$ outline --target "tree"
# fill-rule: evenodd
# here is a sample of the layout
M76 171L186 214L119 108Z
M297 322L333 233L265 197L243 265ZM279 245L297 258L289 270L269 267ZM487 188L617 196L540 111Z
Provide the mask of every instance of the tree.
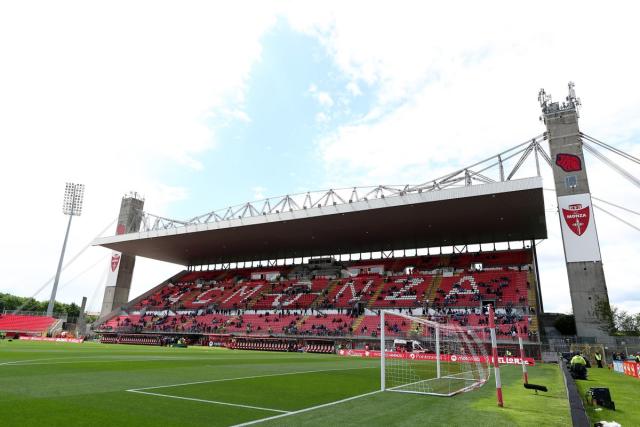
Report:
M636 335L640 334L640 313L634 315L627 312L616 307L613 311L614 311L614 320L616 332L623 335Z
M596 303L596 311L598 318L604 322L605 324L606 331L612 335L640 335L640 313L631 314L615 306L610 306L608 302L601 300Z
M554 323L554 327L563 335L576 335L576 330L575 319L574 315L560 314L556 319Z
M75 317L75 318L79 317L80 313L80 307L74 303L70 303L72 304L66 305L66 303L64 308L69 318Z
M598 299L595 303L595 310L597 318L603 323L602 330L612 335L616 333L615 319L616 315L615 310L617 310L616 307L612 308L608 300L604 299Z
M19 309L23 312L46 312L48 305L48 301L38 301L32 298L21 297L5 293L0 293L0 310L13 311ZM80 309L78 305L74 303L69 304L61 303L56 301L54 305L54 313L66 313L69 318L77 318L80 313Z

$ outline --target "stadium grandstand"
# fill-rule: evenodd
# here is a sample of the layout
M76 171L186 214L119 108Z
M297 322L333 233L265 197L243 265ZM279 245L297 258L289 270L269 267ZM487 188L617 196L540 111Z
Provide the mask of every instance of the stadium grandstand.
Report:
M0 331L10 336L19 335L32 335L39 336L53 333L60 327L61 320L49 316L25 314L0 313Z
M231 218L195 226L175 223L175 228L145 227L140 231L98 239L96 243L114 250L114 256L142 256L184 264L186 269L101 317L95 328L104 343L162 344L167 337L185 337L191 342L210 343L244 349L287 351L302 348L312 352L345 347L375 346L381 334L380 311L386 309L385 333L389 338L418 334L420 326L395 312L461 328L486 326L481 338L489 342L487 305L496 307L498 339L512 345L521 337L527 344L539 343L537 316L541 308L534 240L546 237L541 183L538 177L428 192L353 199L346 203L321 203L298 209L279 210L247 218ZM350 255L320 255L324 253Z

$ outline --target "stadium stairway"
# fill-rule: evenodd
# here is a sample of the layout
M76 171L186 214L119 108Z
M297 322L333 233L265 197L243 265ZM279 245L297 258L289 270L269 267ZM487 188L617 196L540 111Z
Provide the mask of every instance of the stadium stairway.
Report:
M305 316L301 316L301 318L296 322L296 326L295 324L297 330L300 331L303 325L310 316L308 315L303 315Z
M537 294L535 286L531 286L530 289L527 289L528 299L528 303L529 307L534 311L532 312L538 314L537 299ZM529 316L532 320L528 327L530 331L534 333L539 333L538 315L532 315L534 316ZM527 275L528 284L535 283L535 277L533 271L530 270Z
M265 289L261 289L255 296L251 297L251 298L247 304L247 308L250 309L254 309L256 304L260 301L263 295L263 293L266 294L268 293L266 287Z
M328 297L334 291L336 287L342 284L342 281L339 279L337 279L332 281L326 290L326 296ZM324 295L320 295L314 302L315 303L322 301Z
M309 306L309 308L318 310L321 309L319 306L324 300L326 296L327 299L328 297L334 289L342 283L340 279L336 279L331 281L329 285L326 289L326 294L322 291Z
M374 304L377 300L384 288L385 283L383 279L378 285L378 286L373 295L370 299L367 304L367 308L371 309Z
M437 290L438 290L442 281L442 274L440 273L434 276L430 286L427 290L423 296L423 301L428 301L430 307L432 305L434 300L437 294Z
M355 335L359 335L356 332L358 331L361 324L364 320L365 319L365 315L364 314L356 318L356 319L352 324L352 330L353 330Z
M61 319L56 319L56 320L52 325L47 332L47 333L52 335L50 336L54 336L59 332L63 330L64 321Z

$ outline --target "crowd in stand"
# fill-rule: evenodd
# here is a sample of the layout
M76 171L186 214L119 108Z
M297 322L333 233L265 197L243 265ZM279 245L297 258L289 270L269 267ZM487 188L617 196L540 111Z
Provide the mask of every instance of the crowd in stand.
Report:
M240 333L263 335L282 334L320 336L339 336L354 335L379 336L381 326L375 324L370 313L362 319L364 307L371 309L387 308L396 311L421 309L429 320L461 326L488 326L487 317L478 306L489 301L502 310L497 311L497 335L503 338L524 335L530 339L537 339L536 333L530 330L531 309L528 305L529 283L525 280L526 274L518 269L500 268L478 274L468 270L458 273L435 290L433 301L427 301L427 292L435 275L414 268L395 276L368 273L348 279L316 281L313 277L303 282L276 277L268 280L234 276L230 273L216 276L211 272L201 279L202 272L193 272L147 296L132 307L132 315L112 319L99 329L131 332ZM398 335L409 331L413 326L406 320L385 321L386 333ZM472 287L464 281L470 276L476 278Z

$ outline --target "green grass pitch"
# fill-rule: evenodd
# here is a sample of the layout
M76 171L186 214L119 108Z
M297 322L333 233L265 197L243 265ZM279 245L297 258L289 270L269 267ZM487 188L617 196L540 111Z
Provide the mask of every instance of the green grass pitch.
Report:
M637 395L640 390L640 381L636 378L604 368L592 368L588 369L588 380L576 380L579 391L583 397L589 388L598 387L605 387L610 389L612 399L615 403L616 407L615 411L591 405L585 402L585 406L588 415L593 423L600 421L615 421L619 423L623 426L635 426L640 425L640 406L638 403Z
M0 426L227 426L262 420L259 425L281 426L286 425L370 425L533 426L570 426L569 410L561 373L556 365L542 365L530 368L530 381L548 386L549 393L536 395L522 387L520 367L502 367L505 401L505 408L496 407L493 377L481 389L451 397L441 397L389 392L379 393L379 362L374 359L344 358L332 355L257 352L193 347L186 349L119 345L46 343L0 341Z

